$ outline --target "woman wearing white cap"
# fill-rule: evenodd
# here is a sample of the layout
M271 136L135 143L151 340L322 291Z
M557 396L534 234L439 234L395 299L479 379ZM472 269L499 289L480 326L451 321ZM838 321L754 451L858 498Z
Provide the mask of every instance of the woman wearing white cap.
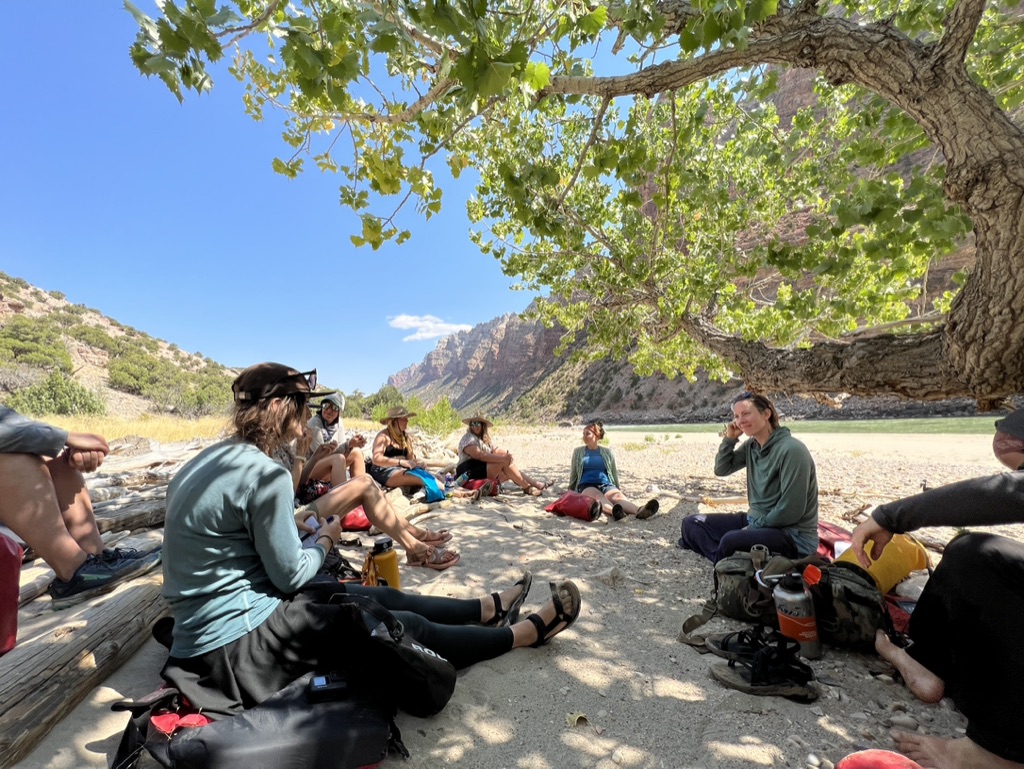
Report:
M329 484L328 488L339 485L348 479L360 476L366 473L365 461L361 448L365 446L367 440L361 435L357 434L342 442L345 430L340 416L344 407L344 397L339 393L330 393L323 397L318 412L308 421L307 425L311 438L310 449L306 460L311 462L315 453L317 458L308 475L309 481ZM330 452L324 457L325 450ZM329 446L321 450L320 446Z

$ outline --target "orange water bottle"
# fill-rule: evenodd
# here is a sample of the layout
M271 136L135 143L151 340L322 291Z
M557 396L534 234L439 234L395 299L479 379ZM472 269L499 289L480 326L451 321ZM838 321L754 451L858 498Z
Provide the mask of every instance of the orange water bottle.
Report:
M22 559L22 549L15 541L0 533L0 655L8 652L15 646L17 633L19 594L19 584Z
M800 655L809 659L819 659L822 654L822 647L818 635L812 597L806 591L800 574L787 574L778 582L773 592L781 634L800 642Z
M397 589L401 589L400 584L398 557L397 553L394 549L392 539L388 537L379 537L374 542L373 549L371 555L375 563L381 578L386 581L387 586Z

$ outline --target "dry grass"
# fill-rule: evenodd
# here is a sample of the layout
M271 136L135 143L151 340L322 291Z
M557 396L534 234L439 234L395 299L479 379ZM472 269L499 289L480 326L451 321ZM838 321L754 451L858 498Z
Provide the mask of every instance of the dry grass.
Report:
M145 437L163 443L173 443L187 441L198 438L208 439L217 437L229 428L229 422L225 416L210 416L193 420L167 415L144 414L136 418L131 419L109 416L47 416L39 420L70 431L92 433L102 435L109 441L133 435Z

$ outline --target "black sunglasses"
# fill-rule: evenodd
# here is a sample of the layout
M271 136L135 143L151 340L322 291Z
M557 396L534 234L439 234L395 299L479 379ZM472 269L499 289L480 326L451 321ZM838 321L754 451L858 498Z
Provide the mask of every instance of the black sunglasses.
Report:
M469 423L471 428L472 427L479 427L483 426L483 422L477 421L472 421Z
M299 375L305 377L311 391L315 391L317 384L317 369L312 370L307 372L301 372Z

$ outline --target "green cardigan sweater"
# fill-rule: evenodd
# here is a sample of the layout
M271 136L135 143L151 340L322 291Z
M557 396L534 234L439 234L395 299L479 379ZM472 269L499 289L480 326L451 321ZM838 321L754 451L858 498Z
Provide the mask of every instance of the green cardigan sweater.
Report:
M576 448L572 455L569 486L570 490L576 491L583 473L583 465L587 447L583 445ZM610 482L618 489L619 481L614 457L611 451L607 448L599 445L597 449L603 459Z

